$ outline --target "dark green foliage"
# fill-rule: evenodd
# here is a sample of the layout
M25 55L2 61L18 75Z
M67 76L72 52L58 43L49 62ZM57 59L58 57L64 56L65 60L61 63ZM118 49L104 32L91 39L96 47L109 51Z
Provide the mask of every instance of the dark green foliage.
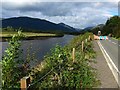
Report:
M108 19L103 27L96 27L91 30L95 35L96 33L97 35L98 31L102 31L102 35L109 35L110 34L114 37L119 38L120 36L120 17L118 16L114 16Z
M91 88L97 86L98 82L98 81L96 78L96 71L90 66L90 62L95 62L92 60L91 59L95 57L95 53L93 50L92 46L92 42L91 41L85 42L84 52L81 51L81 42L87 38L91 34L87 33L81 36L78 36L73 39L70 44L65 46L66 47L61 47L57 45L54 49L51 50L51 53L46 56L43 62L44 62L44 67L40 70L34 68L32 72L33 82L31 83L35 83L30 87L33 88L40 88L38 89L47 88L82 88ZM73 62L72 57L72 50L73 46L76 50L75 55L75 62ZM50 70L50 73L46 75L47 72L49 72ZM42 67L38 67L36 68L40 68ZM46 76L44 77L45 74ZM42 78L43 77L45 78Z
M24 35L20 32L22 31L18 31L18 34L13 36L9 43L9 45L7 49L5 50L5 54L2 59L0 63L2 64L2 87L4 90L8 88L16 88L20 87L20 82L19 82L22 77L26 75L27 75L28 71L26 67L25 67L26 65L23 59L22 54L22 50L20 49L21 43L20 45L20 41L23 37Z
M118 16L114 16L112 17L108 20L107 21L103 29L103 33L104 31L106 36L107 35L111 33L114 37L119 38L120 36L120 17Z
M2 28L2 32L5 31L12 32L10 31L15 31L12 27L8 26L6 28Z
M102 30L98 27L96 27L92 29L92 32L97 35L99 33L97 32ZM104 33L103 31L102 33Z
M21 28L16 29L11 26L7 26L6 28L2 28L2 32L12 32L21 31Z

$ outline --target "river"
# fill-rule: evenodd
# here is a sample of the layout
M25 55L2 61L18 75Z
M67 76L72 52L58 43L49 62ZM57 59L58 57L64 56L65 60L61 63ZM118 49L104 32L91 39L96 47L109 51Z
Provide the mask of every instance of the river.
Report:
M62 37L54 37L38 39L36 40L37 39L33 40L26 40L22 41L21 46L22 44L23 54L24 59L26 59L26 56L29 55L32 60L33 57L33 63L34 61L36 62L31 64L35 65L34 64L39 62L44 59L43 58L49 51L50 53L50 49L54 47L55 47L56 44L58 44L62 46L63 46L68 43L69 43L69 41L75 36L71 35L66 35ZM2 47L0 49L1 53L0 51L0 58L2 57L2 53L3 55L5 50L8 46L8 42L4 42L0 42L0 46L1 44L2 43Z

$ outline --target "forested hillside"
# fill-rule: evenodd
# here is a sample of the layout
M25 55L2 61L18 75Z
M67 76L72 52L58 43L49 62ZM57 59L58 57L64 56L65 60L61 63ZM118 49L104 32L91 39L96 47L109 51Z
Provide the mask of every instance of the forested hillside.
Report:
M90 30L95 34L97 34L97 33L99 30L102 31L102 35L107 35L111 34L113 37L120 38L120 17L118 16L114 16L110 18L106 21L105 25L99 26L97 26Z
M118 16L114 16L109 19L107 21L104 27L103 28L103 32L106 36L107 35L111 33L114 37L119 38L120 36L120 17Z

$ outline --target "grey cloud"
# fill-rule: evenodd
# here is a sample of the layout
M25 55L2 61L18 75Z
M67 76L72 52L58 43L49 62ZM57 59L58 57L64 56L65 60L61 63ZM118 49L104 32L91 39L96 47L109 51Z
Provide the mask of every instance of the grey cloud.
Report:
M49 16L61 16L72 15L71 10L75 8L79 8L79 9L85 6L87 6L88 3L79 2L81 3L75 2L38 2L40 3L36 3L25 5L27 4L20 6L14 5L14 3L9 3L11 4L6 3L5 5L3 2L3 9L10 10L19 10L21 12L27 12L31 11L36 12L40 12L44 15Z
M70 4L65 5L67 4L61 2L60 3L54 2L55 3L49 2L41 2L43 3L39 2L41 3L34 3L30 5L26 5L18 7L19 6L13 7L14 6L10 4L10 5L7 4L3 5L3 9L10 10L19 10L21 12L31 12L29 11L36 12L40 12L44 15L49 16L64 16L68 14L66 13L70 13L70 8L71 10Z
M92 2L93 3L89 2L38 2L36 3L30 3L22 5L16 5L13 3L3 3L2 10L3 8L2 16L3 14L3 17L23 16L28 16L38 18L45 19L53 22L58 23L62 22L72 26L75 27L81 28L89 26L94 26L96 24L105 23L106 19L109 19L107 18L113 15L110 13L117 12L117 5L113 3L108 3L102 2L104 3Z

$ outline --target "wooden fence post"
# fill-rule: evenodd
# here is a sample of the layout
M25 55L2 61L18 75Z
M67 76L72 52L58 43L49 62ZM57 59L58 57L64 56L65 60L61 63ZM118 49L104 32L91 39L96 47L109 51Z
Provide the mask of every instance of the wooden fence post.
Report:
M84 41L82 41L82 53L84 50Z
M21 90L30 90L28 89L27 88L30 83L30 77L23 77L21 80Z
M75 60L75 48L73 48L72 55L73 63Z
M85 39L86 44L88 40L89 39Z
M90 42L91 38L90 35L89 35L88 39Z

